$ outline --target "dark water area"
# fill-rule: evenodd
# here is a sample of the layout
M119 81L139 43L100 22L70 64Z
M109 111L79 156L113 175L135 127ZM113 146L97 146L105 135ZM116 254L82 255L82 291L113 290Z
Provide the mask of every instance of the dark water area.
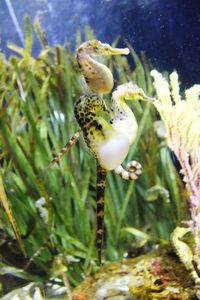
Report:
M7 41L11 41L23 47L24 31L23 15L27 13L33 22L35 16L39 16L42 26L46 31L49 44L54 45L59 43L63 44L67 40L74 45L77 27L83 31L85 25L90 25L94 30L96 37L103 42L111 42L117 35L121 36L120 46L124 46L125 40L129 41L137 52L144 51L154 67L161 71L167 70L170 71L176 69L180 75L181 82L187 87L199 82L200 56L200 0L130 0L92 0L88 1L80 0L37 0L33 1L21 0L16 1L12 0L0 0L0 49L9 55L10 53L6 47ZM40 51L40 47L38 40L34 38L33 54L35 55ZM14 25L13 16L13 11L20 28L18 28Z

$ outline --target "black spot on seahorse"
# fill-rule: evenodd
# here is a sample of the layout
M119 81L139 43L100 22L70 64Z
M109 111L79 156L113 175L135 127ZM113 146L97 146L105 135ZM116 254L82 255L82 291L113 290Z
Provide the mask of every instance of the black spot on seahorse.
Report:
M77 61L79 69L80 69L81 71L82 67L79 61Z
M83 47L79 47L78 49L78 53L82 52L84 49Z
M95 126L97 130L101 130L102 129L102 125L97 122L96 123L95 125L97 126Z

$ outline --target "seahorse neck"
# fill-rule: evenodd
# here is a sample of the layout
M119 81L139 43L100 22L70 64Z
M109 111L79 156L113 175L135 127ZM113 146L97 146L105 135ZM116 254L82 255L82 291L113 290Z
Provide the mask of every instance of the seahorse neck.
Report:
M112 90L113 86L113 76L110 70L104 65L98 62L91 57L92 51L87 50L89 51L82 51L78 52L77 56L77 60L80 68L80 70L84 77L86 82L91 90L91 91L95 92L99 94L109 93Z
M127 105L126 104L123 97L119 92L118 94L118 90L115 90L112 94L112 109L113 113L115 116L116 117L119 113L123 112Z
M112 97L112 104L111 108L112 112L112 116L111 123L115 130L127 136L129 140L129 144L132 144L137 134L138 125L134 115L132 111L126 103L125 100L125 95L124 90L119 88L113 92Z
M91 57L92 52L90 51L83 51L77 54L77 60L81 71L86 71L88 68L88 72L89 70L92 75L93 73L91 72L96 72L97 67L101 66L102 64L99 63Z

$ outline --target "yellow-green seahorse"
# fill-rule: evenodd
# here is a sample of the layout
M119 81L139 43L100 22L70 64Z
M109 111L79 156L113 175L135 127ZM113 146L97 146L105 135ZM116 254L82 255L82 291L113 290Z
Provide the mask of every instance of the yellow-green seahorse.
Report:
M84 43L77 49L77 61L81 72L91 92L80 97L75 104L75 116L80 126L79 130L66 145L58 156L54 158L50 165L60 159L64 153L68 152L72 145L77 142L82 132L86 143L92 155L96 158L97 164L97 194L96 198L97 204L97 247L99 262L101 263L103 236L104 204L104 196L105 184L107 172L113 170L124 179L129 180L135 180L142 172L142 167L138 162L134 161L128 163L126 171L121 165L128 153L130 146L134 141L137 134L138 126L134 115L132 111L125 102L125 100L138 100L153 101L153 99L145 95L142 89L132 82L121 85L112 93L111 110L108 110L101 95L105 93L109 93L113 87L113 76L109 69L104 65L94 60L91 56L111 55L124 54L129 54L128 48L123 49L113 48L109 45L96 40L92 40Z

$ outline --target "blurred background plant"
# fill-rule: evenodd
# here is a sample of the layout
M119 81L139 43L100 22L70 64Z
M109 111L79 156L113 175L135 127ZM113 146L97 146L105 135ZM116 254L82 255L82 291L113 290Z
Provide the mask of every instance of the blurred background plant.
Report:
M7 59L1 52L0 59L0 172L2 179L0 194L2 206L0 213L0 234L1 238L0 249L1 260L0 275L2 284L1 293L5 293L26 282L38 282L42 284L54 284L75 286L87 276L98 270L95 246L95 196L96 174L95 161L88 152L83 142L78 142L59 164L46 171L45 168L52 158L78 129L73 113L74 102L82 93L75 57L68 43L63 46L58 45L53 48L49 47L44 33L37 19L33 25L43 49L37 57L31 56L32 28L29 19L25 16L25 27L26 37L24 50L11 43L7 46L15 53ZM147 252L159 242L168 240L171 232L182 220L187 218L186 194L182 182L170 157L170 153L165 142L165 133L157 120L158 116L154 107L149 104L136 102L130 104L139 123L138 136L126 160L137 159L143 166L144 172L136 182L126 182L112 173L108 175L105 202L106 207L105 218L105 261L113 261ZM149 95L153 95L153 87L147 60L143 52L139 57L128 43L131 52L130 56L136 67L132 71L127 58L118 56L104 59L116 78L115 85L133 80ZM85 40L94 39L91 28L85 27ZM82 37L77 31L77 47L82 43ZM14 235L11 225L20 233L21 239ZM117 44L119 39L115 39L113 46ZM13 224L12 213L16 221ZM106 102L109 106L109 95Z

